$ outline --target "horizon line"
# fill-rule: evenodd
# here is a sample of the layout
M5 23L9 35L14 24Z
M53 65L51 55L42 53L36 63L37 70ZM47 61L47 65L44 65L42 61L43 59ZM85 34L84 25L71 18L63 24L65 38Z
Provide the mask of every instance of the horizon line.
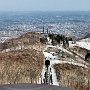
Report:
M90 10L29 10L31 11L27 10L28 11L22 10L9 10L11 11L7 10L2 10L4 11L0 11L1 12L90 12Z

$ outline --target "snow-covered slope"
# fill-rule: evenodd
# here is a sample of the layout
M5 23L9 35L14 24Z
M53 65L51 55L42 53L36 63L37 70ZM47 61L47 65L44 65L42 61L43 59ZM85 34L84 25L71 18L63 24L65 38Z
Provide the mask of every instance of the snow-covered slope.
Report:
M62 47L53 46L51 45L47 45L44 51L43 50L44 57L45 55L44 63L46 59L47 60L50 60L50 64L49 69L51 68L52 72L52 75L53 85L55 85L59 86L59 82L58 82L55 70L53 66L56 64L66 64L66 63L79 66L86 68L87 68L87 66L83 64L74 62L74 60L68 61L67 60L65 61L59 60L57 56L53 56L51 52L46 52L45 50L49 47L55 48L55 47L64 51L65 52L69 53L70 54L72 53L68 51L63 48L63 50L62 48ZM43 83L43 81L44 75L46 70L45 66L44 64L41 76L42 80Z
M78 46L82 48L84 48L88 50L90 50L90 42L76 42L76 46Z

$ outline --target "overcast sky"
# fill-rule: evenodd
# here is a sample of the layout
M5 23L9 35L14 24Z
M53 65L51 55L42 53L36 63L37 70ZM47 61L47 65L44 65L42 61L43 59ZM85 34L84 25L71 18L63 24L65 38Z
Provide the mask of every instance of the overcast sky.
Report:
M0 0L0 11L79 11L77 10L82 11L90 11L90 0Z

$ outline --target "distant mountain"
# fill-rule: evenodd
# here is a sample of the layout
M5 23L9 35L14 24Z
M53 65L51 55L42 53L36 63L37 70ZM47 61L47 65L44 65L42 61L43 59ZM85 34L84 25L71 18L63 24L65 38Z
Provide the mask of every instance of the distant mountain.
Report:
M88 34L83 38L85 39L86 38L90 38L90 33Z
M90 33L89 33L84 37L77 40L77 41L84 42L90 42Z

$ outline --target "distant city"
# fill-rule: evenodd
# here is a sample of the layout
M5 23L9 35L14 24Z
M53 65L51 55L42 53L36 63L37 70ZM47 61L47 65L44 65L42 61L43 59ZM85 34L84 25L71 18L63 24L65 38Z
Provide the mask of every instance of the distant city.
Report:
M42 32L43 30L43 26L47 32L47 28L49 31L49 33L56 33L65 35L70 36L74 36L80 38L81 38L88 34L89 32L90 34L90 12L60 12L56 11L54 12L0 12L0 40L1 42L5 40L6 38L15 37L16 37L26 32L34 31L38 32Z

